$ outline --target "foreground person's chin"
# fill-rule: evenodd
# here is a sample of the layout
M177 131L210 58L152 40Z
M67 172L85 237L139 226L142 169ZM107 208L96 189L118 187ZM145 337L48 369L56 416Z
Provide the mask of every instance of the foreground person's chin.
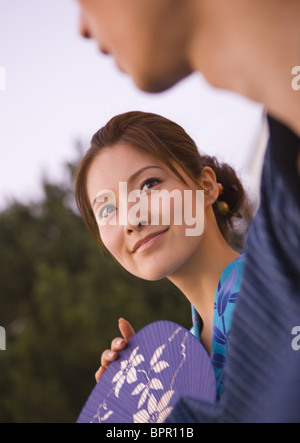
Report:
M133 80L136 86L142 91L148 93L160 93L165 91L171 88L190 74L191 73L185 73L181 75L171 76L162 76L158 78L154 76L153 77L147 76L143 76L137 77L133 76Z

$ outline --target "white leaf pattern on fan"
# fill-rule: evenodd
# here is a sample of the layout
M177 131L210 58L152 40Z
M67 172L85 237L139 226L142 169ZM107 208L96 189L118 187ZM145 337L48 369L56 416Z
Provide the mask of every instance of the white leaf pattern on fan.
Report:
M168 344L163 344L155 350L151 359L150 359L148 371L138 368L145 360L139 345L133 350L128 360L124 360L120 362L120 370L113 378L111 383L115 384L103 402L99 406L96 415L92 418L100 423L104 422L114 413L107 405L110 396L114 394L118 399L123 385L139 382L131 392L131 396L139 398L137 406L137 411L132 418L134 423L162 423L172 411L173 408L170 403L175 392L173 386L176 378L186 359L186 350L185 343L189 333L185 333L181 344L181 349L180 353L182 356L180 363L172 375L170 386L163 386L163 380L158 378L157 375L162 373L171 366L166 360L160 360ZM171 342L174 338L182 329L178 327L169 338L167 342ZM161 398L157 401L152 392L163 391Z
M155 397L151 394L148 402L147 409L141 410L133 416L134 423L163 423L168 416L172 411L174 407L167 407L172 398L175 392L170 390L165 393L162 397L158 403Z
M137 381L137 374L135 368L141 364L145 359L141 354L137 354L139 347L136 347L133 351L129 358L129 360L125 360L121 362L121 370L113 377L112 383L116 383L115 392L116 397L118 398L120 390L125 382L126 380L128 384L133 383Z

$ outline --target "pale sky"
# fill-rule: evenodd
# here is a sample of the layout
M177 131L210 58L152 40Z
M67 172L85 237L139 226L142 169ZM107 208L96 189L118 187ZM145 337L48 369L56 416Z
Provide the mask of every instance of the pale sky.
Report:
M216 90L210 87L200 75L195 74L165 93L153 95L140 92L128 77L118 71L113 60L100 54L95 43L83 40L78 34L78 8L75 0L0 0L0 71L6 74L5 91L1 91L0 77L0 210L12 196L25 202L39 197L41 177L44 173L53 178L60 178L62 174L61 163L74 157L74 140L79 139L85 142L87 149L92 135L112 117L120 113L135 110L154 112L176 121L195 139L200 150L234 166L250 186L258 180L249 173L249 165L253 163L253 156L261 133L262 115L262 106L228 92Z

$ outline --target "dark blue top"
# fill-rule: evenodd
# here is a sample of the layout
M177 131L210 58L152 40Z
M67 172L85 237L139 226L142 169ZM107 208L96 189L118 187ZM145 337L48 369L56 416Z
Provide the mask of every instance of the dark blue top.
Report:
M294 337L291 333L295 326L300 326L300 180L297 167L300 143L299 138L283 125L269 118L270 140L265 158L261 191L261 206L251 226L246 247L246 255L242 287L233 317L224 384L224 394L219 402L213 406L190 399L182 399L167 421L171 422L254 422L278 420L300 420L300 351L293 350L292 343Z

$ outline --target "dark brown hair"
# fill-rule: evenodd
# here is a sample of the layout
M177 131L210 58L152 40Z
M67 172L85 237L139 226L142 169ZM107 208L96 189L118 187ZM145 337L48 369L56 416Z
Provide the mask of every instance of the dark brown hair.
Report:
M98 227L87 193L87 176L94 159L104 148L108 148L122 142L151 154L163 163L182 181L186 183L173 164L178 164L191 180L201 189L197 180L200 176L203 168L208 166L215 172L218 183L222 184L224 191L220 199L228 204L230 211L225 214L220 211L218 201L213 205L215 216L220 230L224 238L229 242L231 232L234 227L234 214L242 212L245 207L250 207L244 188L232 167L226 164L220 164L215 157L201 155L195 143L181 126L165 118L155 114L140 112L129 112L113 118L93 136L90 148L77 168L75 179L75 195L78 208L88 228L98 243L102 245Z

